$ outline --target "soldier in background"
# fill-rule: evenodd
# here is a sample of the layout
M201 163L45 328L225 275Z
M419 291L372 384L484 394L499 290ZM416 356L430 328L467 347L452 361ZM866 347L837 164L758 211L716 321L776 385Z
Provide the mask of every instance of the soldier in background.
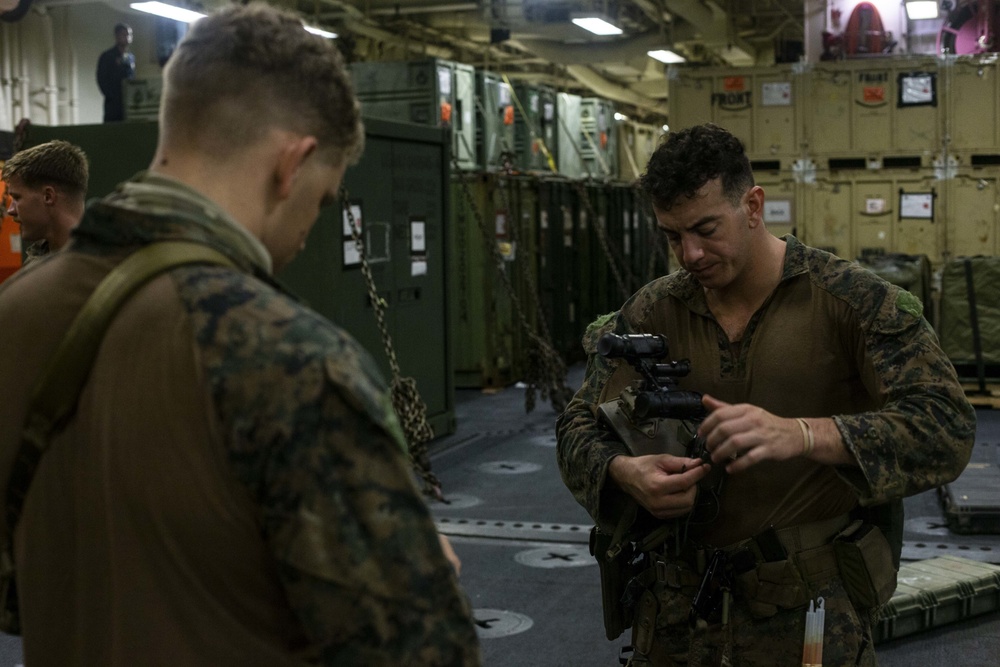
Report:
M102 53L98 61L96 74L98 85L104 97L104 122L115 122L125 120L123 82L134 78L136 66L134 54L129 51L133 36L131 27L123 23L119 23L114 28L115 45Z
M222 251L236 266L190 265L161 273L125 303L107 330L73 417L50 441L31 484L14 540L26 664L38 665L201 665L478 666L478 645L468 605L412 476L400 428L375 362L348 334L284 293L271 276L295 257L322 207L335 201L346 167L360 156L364 136L359 106L341 58L331 42L307 33L299 19L265 4L232 5L194 24L165 68L158 148L150 168L89 207L67 250L0 286L0 316L5 324L0 380L5 396L0 417L0 481L9 479L29 394L81 304L109 271L138 249L165 240L189 240Z
M824 665L875 665L870 614L894 591L902 541L902 498L948 483L961 473L971 456L976 416L922 311L919 299L854 264L803 244L793 237L775 238L763 226L764 192L755 182L741 142L721 127L705 125L674 133L655 152L639 182L682 269L642 287L618 312L593 324L584 343L592 357L584 384L557 423L558 457L564 481L612 543L595 555L607 562L635 547L642 557L624 563L623 596L609 627L632 626L632 665L730 665L778 667L803 664L804 622L810 600L826 599ZM597 337L605 333L666 335L671 359L690 359L692 372L679 381L678 390L702 393L707 415L697 428L711 461L666 454L632 455L636 449L598 420L599 406L612 403L638 375L628 364L594 354ZM706 484L708 468L725 480Z
M11 201L6 213L19 223L25 256L25 265L38 258L60 249L69 241L71 231L79 222L84 210L88 184L89 167L87 157L80 147L64 141L56 140L22 150L15 154L3 165L2 174Z

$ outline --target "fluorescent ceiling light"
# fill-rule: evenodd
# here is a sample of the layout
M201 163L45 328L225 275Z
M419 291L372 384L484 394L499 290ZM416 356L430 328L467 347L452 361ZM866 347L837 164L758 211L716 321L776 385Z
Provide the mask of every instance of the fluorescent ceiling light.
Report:
M933 19L938 17L938 4L936 0L910 0L905 3L906 11L907 15L910 20Z
M621 29L602 18L592 16L590 17L573 18L572 22L576 25L596 35L620 35L624 32Z
M134 2L129 5L132 9L148 13L186 23L191 23L206 16L206 14L186 9L162 2L155 1L147 2ZM303 27L309 32L328 39L336 39L338 34L306 25Z
M331 32L307 25L305 25L305 30L313 34L326 38L331 39L335 39L338 37L337 33Z
M191 23L206 16L206 14L182 8L162 2L150 1L152 2L134 2L130 4L130 8L140 11L186 23Z
M686 61L686 59L672 51L663 49L658 50L652 50L647 52L648 56L663 63L668 64L681 63Z
M629 120L627 116L618 112L615 112L614 116L615 120L620 121L624 121Z
M669 126L666 124L665 123L662 127L662 131L665 133L669 132Z

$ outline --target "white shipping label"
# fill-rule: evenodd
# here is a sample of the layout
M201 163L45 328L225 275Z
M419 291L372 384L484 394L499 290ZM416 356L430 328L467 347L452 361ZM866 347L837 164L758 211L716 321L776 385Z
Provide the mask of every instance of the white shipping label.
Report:
M413 258L411 262L411 276L422 276L427 274L427 262L425 258Z
M764 219L764 223L792 223L791 205L791 201L785 200L773 200L765 202Z
M865 202L865 212L870 215L875 215L884 213L886 210L886 204L884 199L880 198L867 198Z
M424 253L426 250L426 241L425 230L426 226L423 221L410 221L411 233L411 253Z
M761 102L763 106L790 106L792 103L792 88L790 82L771 82L762 84L762 89Z
M440 95L444 97L450 97L452 87L451 85L452 81L451 70L447 68L439 68L438 71L439 87Z
M933 203L934 195L931 193L903 193L900 197L900 218L933 219Z
M356 243L352 240L346 240L343 242L344 264L346 266L353 266L361 263L360 253L358 251Z
M360 204L351 204L349 207L350 213L354 220L355 225L360 234L362 227L362 214ZM344 209L343 214L343 237L351 237L352 233L348 211Z
M929 74L924 75L903 77L900 82L901 89L900 94L900 103L904 105L909 104L913 105L926 104L930 104L934 102L934 95L933 76Z
M9 238L11 250L14 253L20 253L22 249L21 235L19 233L11 234Z

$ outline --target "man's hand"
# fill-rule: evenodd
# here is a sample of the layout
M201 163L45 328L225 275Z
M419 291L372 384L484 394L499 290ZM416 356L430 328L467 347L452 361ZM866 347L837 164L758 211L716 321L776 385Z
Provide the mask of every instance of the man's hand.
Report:
M703 404L710 413L699 426L698 432L705 440L713 462L720 465L725 463L728 474L737 473L765 460L780 461L802 456L806 449L802 428L796 419L779 417L761 408L748 404L729 404L705 394ZM807 458L824 464L855 464L854 460L847 452L839 432L831 418L806 419L815 445Z
M687 514L693 509L697 493L696 485L707 473L710 468L698 459L685 458L664 454L633 457L629 456L617 456L609 463L609 475L622 489L655 517L661 519L669 519Z
M450 543L448 539L445 535L438 533L439 542L442 550L446 558L453 568L455 572L456 576L460 575L461 567L461 562Z

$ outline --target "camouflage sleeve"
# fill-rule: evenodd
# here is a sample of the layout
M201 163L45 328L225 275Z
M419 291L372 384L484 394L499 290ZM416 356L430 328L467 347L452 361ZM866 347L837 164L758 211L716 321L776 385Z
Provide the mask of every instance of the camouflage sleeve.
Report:
M203 269L191 274L191 283L201 296L194 317L232 467L261 510L262 534L275 558L288 598L324 664L343 666L399 665L472 667L480 664L478 644L468 603L439 545L437 531L416 486L401 445L402 435L373 360L357 343L318 316L270 290L241 282L221 270Z
M617 362L605 359L596 353L597 340L606 332L626 333L625 319L616 313L597 320L588 328L583 341L584 348L588 355L588 364L583 385L557 420L557 458L563 481L579 503L584 507L599 526L612 532L618 517L618 504L625 496L616 485L607 481L607 466L615 456L628 453L626 445L597 423L596 411L605 387L617 369Z
M302 435L281 448L273 448L265 481L264 526L291 604L321 651L323 665L446 665L479 666L478 646L467 602L458 587L454 573L441 552L435 528L394 437L363 412L356 410L340 388L327 383L306 415Z
M868 390L884 402L878 411L834 417L846 446L858 462L858 468L842 468L839 473L857 489L864 505L911 495L952 481L963 471L970 457L976 429L975 411L966 398L953 366L939 345L936 335L923 317L921 304L912 294L891 286L882 303L862 326L864 330L859 353Z

